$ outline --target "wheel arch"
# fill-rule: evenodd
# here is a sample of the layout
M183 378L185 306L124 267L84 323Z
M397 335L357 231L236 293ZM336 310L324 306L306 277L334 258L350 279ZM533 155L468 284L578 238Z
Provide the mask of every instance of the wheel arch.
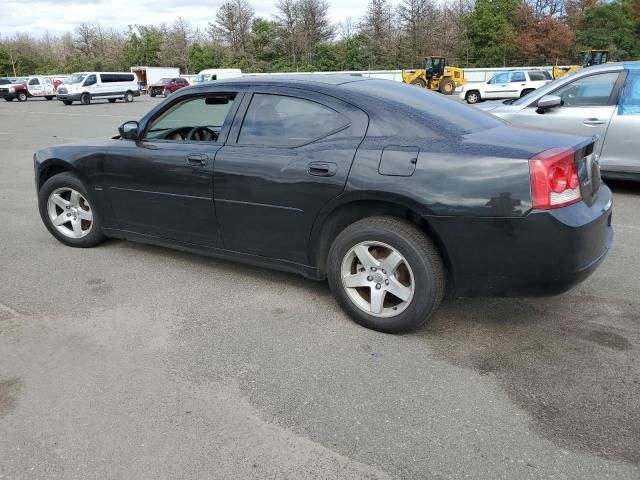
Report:
M361 219L374 216L388 215L404 219L416 225L435 243L447 271L451 272L451 267L449 255L442 238L432 224L420 212L425 209L410 199L399 197L390 198L381 196L374 193L368 194L359 193L356 197L343 198L323 210L318 216L312 229L310 241L310 263L318 268L322 275L325 276L325 265L329 250L334 239L344 228Z
M39 191L47 180L52 177L61 173L67 172L72 173L79 178L82 182L86 184L85 180L75 168L69 163L57 158L52 158L43 162L38 169L38 178L37 189Z

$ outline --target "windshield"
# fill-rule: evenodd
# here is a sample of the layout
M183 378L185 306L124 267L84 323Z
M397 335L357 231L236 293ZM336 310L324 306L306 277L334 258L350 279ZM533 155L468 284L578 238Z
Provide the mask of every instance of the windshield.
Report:
M75 73L77 74L73 74L65 79L63 83L68 84L75 84L80 83L85 79L86 75L87 74L81 73Z

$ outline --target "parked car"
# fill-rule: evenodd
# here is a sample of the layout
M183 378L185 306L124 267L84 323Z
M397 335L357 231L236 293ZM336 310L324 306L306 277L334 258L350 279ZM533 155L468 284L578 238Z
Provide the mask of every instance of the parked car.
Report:
M48 77L38 76L34 76L32 77L28 77L25 82L19 83L7 84L0 86L0 95L7 101L11 101L15 99L19 101L25 101L31 97L42 97L48 100L52 100L55 96L55 88L52 79Z
M523 97L552 80L551 75L545 70L514 70L495 74L490 80L485 83L468 83L461 88L458 96L469 104L473 104L487 100L518 98Z
M589 67L557 80L526 97L506 104L485 105L481 107L517 126L536 128L556 132L564 132L597 138L594 151L603 175L609 178L621 178L640 179L640 96L640 62L623 63L610 63Z
M81 72L72 74L57 90L57 99L61 101L66 105L70 105L75 101L80 101L81 104L88 105L94 100L99 99L105 99L114 104L119 98L126 102L132 102L135 96L139 96L138 86L134 74L130 72Z
M333 294L347 313L359 324L387 333L414 329L432 317L442 298L447 281L458 294L487 295L553 294L565 291L591 274L606 256L612 241L612 196L593 161L593 139L515 128L479 110L452 101L442 95L396 82L349 76L241 77L182 89L138 120L122 124L119 137L39 150L34 157L39 209L43 222L54 237L70 247L93 247L109 237L142 241L294 272L316 280L327 278Z
M183 87L190 86L187 80L178 76L177 78L163 78L158 82L149 86L149 93L151 97L154 97L161 94L166 97Z
M198 75L192 80L192 84L204 83L205 82L235 78L242 77L242 73L241 69L206 69L201 71L200 71Z

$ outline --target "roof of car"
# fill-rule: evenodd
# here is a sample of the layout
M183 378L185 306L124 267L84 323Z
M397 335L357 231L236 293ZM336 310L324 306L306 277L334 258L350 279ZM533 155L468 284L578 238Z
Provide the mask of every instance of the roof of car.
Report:
M246 75L239 77L217 80L212 83L217 84L262 84L266 83L273 84L296 84L313 82L328 85L340 85L353 82L369 80L359 75L337 74L326 73L328 74L293 74L271 75ZM209 83L203 83L203 87Z

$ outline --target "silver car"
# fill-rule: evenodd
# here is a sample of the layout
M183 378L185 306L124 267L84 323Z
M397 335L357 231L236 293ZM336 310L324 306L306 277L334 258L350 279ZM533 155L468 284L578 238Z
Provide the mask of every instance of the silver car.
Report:
M602 174L609 178L627 178L640 179L640 62L606 64L590 67L552 82L518 100L484 105L478 107L504 119L517 126L598 137L595 152L598 156Z

